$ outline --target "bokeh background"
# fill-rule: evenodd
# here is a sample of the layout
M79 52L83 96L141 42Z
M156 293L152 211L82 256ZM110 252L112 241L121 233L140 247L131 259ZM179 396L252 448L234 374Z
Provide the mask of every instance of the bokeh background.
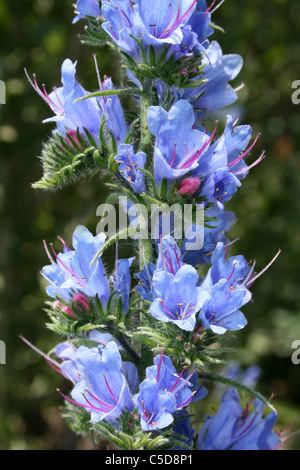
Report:
M62 400L56 390L62 383L62 378L18 338L21 333L45 352L51 349L59 339L46 328L47 316L43 310L46 297L40 271L47 262L42 240L55 241L59 235L69 241L76 225L82 223L94 231L97 221L95 208L106 199L103 187L100 180L82 181L75 187L68 187L59 192L47 193L31 189L31 184L41 178L41 166L37 157L53 126L40 123L52 114L28 83L24 73L25 66L31 76L34 71L40 84L45 83L49 92L55 84L60 86L60 66L65 57L78 61L78 77L86 89L95 89L97 85L92 55L95 51L81 44L76 36L84 30L84 21L72 26L73 9L71 0L0 0L0 79L6 83L6 105L0 105L0 267L0 339L6 342L6 365L0 365L0 449L92 449L88 440L76 436L68 430L59 410ZM300 340L300 108L292 103L292 83L300 78L300 6L298 0L228 0L215 12L214 19L227 33L216 32L213 38L220 42L224 53L238 53L244 57L244 69L233 84L245 83L244 89L239 92L239 111L241 122L251 124L255 134L262 133L254 152L259 156L262 149L266 149L267 158L253 170L228 206L236 213L238 220L230 233L230 239L241 237L232 250L243 255L249 260L257 260L257 269L263 269L280 248L282 253L274 265L253 286L254 301L243 310L250 324L237 335L235 345L239 352L231 358L239 361L244 370L255 363L263 370L257 387L265 396L276 395L272 402L279 412L278 431L288 427L300 413L300 365L294 365L291 360L293 340ZM111 76L117 85L119 79L118 58L102 48L97 54L101 74ZM300 440L297 436L286 443L285 448L300 449ZM300 427L299 420L293 430Z

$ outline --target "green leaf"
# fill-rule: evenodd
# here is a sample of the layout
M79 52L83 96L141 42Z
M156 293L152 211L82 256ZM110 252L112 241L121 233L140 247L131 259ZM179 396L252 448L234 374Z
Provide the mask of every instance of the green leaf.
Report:
M133 95L142 95L143 91L137 88L126 88L124 89L116 89L106 90L94 92L79 98L74 101L76 102L95 97L108 96Z
M218 375L207 373L204 374L202 370L200 368L199 370L199 375L202 375L205 380L211 381L224 384L230 386L230 387L234 387L240 391L248 394L260 400L273 411L277 413L276 409L273 406L269 401L258 392L244 385L239 382L229 378ZM197 365L195 367L197 370Z
M108 239L94 257L91 263L90 262L91 267L97 259L102 253L104 251L119 240L122 239L127 238L137 233L138 229L134 227L129 227L119 232L112 237Z
M41 180L32 185L34 189L52 190L60 188L72 183L81 178L88 176L92 176L103 169L106 165L106 161L99 148L96 148L94 140L87 130L84 135L77 133L78 139L77 143L70 135L67 139L54 132L48 142L44 144L40 158L43 170L43 176Z

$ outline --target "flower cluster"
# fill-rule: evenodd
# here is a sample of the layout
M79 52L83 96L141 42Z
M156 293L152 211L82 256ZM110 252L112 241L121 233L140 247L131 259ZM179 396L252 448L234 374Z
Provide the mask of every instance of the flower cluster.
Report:
M48 104L55 115L47 120L56 122L55 134L60 136L51 147L51 158L43 151L48 167L54 160L54 168L46 183L55 185L57 173L62 178L80 176L83 167L92 177L100 167L114 198L119 195L128 199L122 204L131 224L130 229L124 232L121 227L108 237L103 231L94 235L81 224L75 228L71 248L59 237L64 249L58 253L44 242L50 263L40 272L46 280L51 330L68 338L55 349L56 358L42 353L47 362L73 384L70 394L59 392L65 400L65 413L71 425L77 415L76 430L104 436L123 449L184 448L203 450L254 450L277 449L282 442L273 430L277 417L274 410L265 418L263 412L269 401L239 381L208 373L205 366L222 362L227 349L218 347L228 332L241 330L248 324L243 308L252 299L251 286L269 267L279 254L259 273L255 273L255 262L249 264L243 255L229 255L231 242L227 233L235 221L235 214L227 210L226 204L237 192L251 169L263 160L264 153L247 164L259 136L253 138L251 126L237 123L227 107L225 122L214 121L211 114L233 103L238 96L229 83L237 76L242 66L242 58L236 54L224 55L219 44L210 40L215 28L212 18L216 1L207 6L206 0L170 0L163 2L152 0L77 0L74 22L84 19L89 21L90 41L101 41L120 53L126 76L122 87L116 87L108 77L101 80L97 65L98 90L88 93L75 78L76 63L67 58L62 65L62 87L54 89L50 94L25 72L33 87ZM203 404L208 391L204 385L206 379L231 385L223 395L220 407L214 416L206 416L200 429L192 429L190 416L200 400ZM163 215L152 221L152 204L158 211L165 206L190 207L191 218L181 238L176 237L175 216L169 218L167 234ZM135 251L125 258L118 259L119 245L133 234L129 244ZM131 95L134 99L134 110L125 113L120 95ZM253 398L242 412L238 390L248 391ZM191 234L195 236L203 231L203 244L190 250ZM110 247L115 247L116 255L112 270L106 256ZM200 205L205 217L201 226L195 216ZM155 236L151 237L146 218L155 228Z

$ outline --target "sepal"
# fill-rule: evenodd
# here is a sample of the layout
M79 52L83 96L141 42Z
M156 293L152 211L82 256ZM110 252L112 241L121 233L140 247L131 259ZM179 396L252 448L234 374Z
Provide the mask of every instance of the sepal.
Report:
M98 147L91 136L86 129L84 138L78 131L76 134L76 139L71 136L63 137L58 132L53 132L51 137L48 142L44 144L40 158L43 169L43 176L41 180L32 185L34 189L53 190L61 188L83 177L90 176L106 167L106 159L104 153Z

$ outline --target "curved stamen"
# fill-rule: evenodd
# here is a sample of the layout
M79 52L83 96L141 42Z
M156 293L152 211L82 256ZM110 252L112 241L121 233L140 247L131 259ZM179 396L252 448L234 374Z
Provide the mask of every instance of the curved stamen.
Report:
M167 23L164 33L160 38L164 38L168 36L173 33L173 32L183 21L194 7L197 2L197 0L194 0L193 2L183 15L180 18L180 4L177 9L177 15L174 24L170 27Z
M177 394L180 389L183 388L193 375L194 374L194 370L192 369L191 373L188 376L179 386L172 391L172 392L174 395Z
M209 138L202 147L202 148L193 155L194 149L187 155L179 165L177 165L176 169L184 169L188 167L194 163L201 155L211 143L217 130L218 122L217 122L215 127L210 137ZM204 135L201 138L199 143L200 143L202 139L206 134L202 134ZM198 143L196 147L199 145Z
M265 151L263 151L260 157L253 163L249 166L245 167L240 170L232 172L232 173L236 175L241 174L245 171L249 171L254 167L260 163L265 157Z
M184 372L184 370L183 368L180 374L177 379L173 385L169 390L169 392L172 392L179 382Z
M204 11L209 12L211 10L214 5L216 1L217 0L213 0L212 4Z
M172 246L176 259L178 266L179 270L181 268L181 264L179 258L175 247L173 246Z
M233 275L235 270L235 267L237 263L236 261L234 264L233 262L233 268L231 273L227 280L229 282Z
M115 401L117 404L119 400L117 398L112 391L109 385L104 373L103 372L103 376L107 387L111 395Z
M258 134L251 146L241 155L237 158L229 163L228 162L228 166L234 166L250 152L256 144L257 141L260 135L261 134Z
M181 408L187 406L192 400L197 392L198 391L194 391L189 399L185 402L177 406L177 408Z
M161 370L163 358L165 346L165 344L162 349L162 350L159 363L156 379L157 383L159 379L159 375Z
M177 320L177 318L166 306L165 308L164 301L160 299L158 300L160 301L163 308L173 319Z
M83 397L90 406L93 409L101 412L106 413L110 411L112 410L103 409L98 407L97 407L94 405L86 398L85 393L82 393ZM113 409L112 407L111 409Z
M251 279L250 284L251 284L259 278L265 272L269 269L269 268L275 261L281 253L281 252L280 248L279 251L277 253L268 265L258 274L253 278L255 279ZM249 282L245 284L246 286L247 288L249 284Z
M171 168L174 163L176 155L176 147L177 143L175 141L174 145L174 149L172 159L170 163L170 166Z
M90 408L90 406L82 404L71 399L64 394L57 388L56 391L64 398L69 402L77 406L85 408L85 409Z

